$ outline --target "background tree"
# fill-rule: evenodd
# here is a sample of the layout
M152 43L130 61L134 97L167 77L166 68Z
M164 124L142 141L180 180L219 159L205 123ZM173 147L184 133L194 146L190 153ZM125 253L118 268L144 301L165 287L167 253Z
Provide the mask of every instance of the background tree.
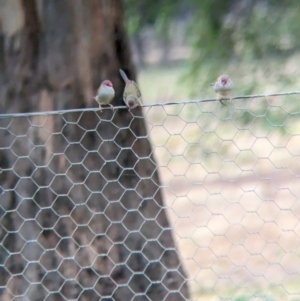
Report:
M172 238L170 226L165 215L156 165L143 121L140 108L135 110L136 118L125 109L116 111L106 110L100 115L96 112L58 114L41 116L10 118L0 118L0 163L3 171L0 179L3 192L1 199L0 292L1 300L6 301L18 296L25 296L31 300L99 300L99 296L121 300L182 300L189 297L184 275ZM1 0L0 67L1 113L42 111L75 108L98 107L92 98L100 82L106 78L112 80L117 91L113 105L124 105L121 97L123 85L117 69L122 68L135 80L135 73L124 28L121 1L76 0L68 1Z

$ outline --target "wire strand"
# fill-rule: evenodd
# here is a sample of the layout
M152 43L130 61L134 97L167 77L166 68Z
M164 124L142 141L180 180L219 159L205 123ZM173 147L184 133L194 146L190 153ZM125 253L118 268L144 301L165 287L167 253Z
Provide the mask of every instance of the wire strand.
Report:
M44 115L58 115L70 113L83 112L98 112L100 108L74 108L76 109L71 109L51 111L32 112L16 113L10 113L0 114L0 118L22 117L26 117ZM162 106L179 105L186 104L203 103L215 101L219 101L215 98L210 98L208 99L199 99L182 101L174 102L170 102L150 104L143 104L142 108L143 107L155 107ZM286 92L266 94L247 95L241 96L231 97L231 100L259 98L272 97L279 96L300 95L300 91L295 91L291 92ZM122 109L127 109L127 106L118 106L114 107L115 110ZM103 107L102 110L111 110L111 107ZM228 96L227 98L222 98L222 100L229 100Z

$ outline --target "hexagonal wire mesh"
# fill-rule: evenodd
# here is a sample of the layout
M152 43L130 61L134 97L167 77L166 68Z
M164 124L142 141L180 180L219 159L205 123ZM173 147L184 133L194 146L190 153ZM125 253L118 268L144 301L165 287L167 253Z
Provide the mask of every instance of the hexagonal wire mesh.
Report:
M215 102L187 102L173 106L162 105L146 106L144 113L148 134L157 163L164 199L164 206L173 231L176 247L186 271L192 300L300 300L300 201L300 147L299 108L297 104L298 96L283 97L283 93L280 97L250 97L246 100L236 98L231 105L224 107ZM67 282L76 282L79 274L89 268L98 260L100 251L92 248L97 233L105 237L107 227L115 222L105 208L110 200L103 201L103 206L95 211L88 202L94 194L104 194L104 187L88 186L86 177L75 183L69 173L72 167L84 168L88 176L99 171L84 163L87 156L98 154L99 148L115 141L105 139L94 149L90 149L81 141L71 141L65 138L65 132L80 130L83 134L94 135L111 119L105 120L98 112L93 116L97 118L97 127L87 129L77 126L86 113L77 109L77 117L71 121L63 113L55 112L62 118L64 125L59 131L53 129L52 114L21 114L1 119L1 133L10 137L0 146L1 162L1 225L0 288L4 291L3 300L19 300L22 296L32 300L32 294L44 296L45 301L52 294L56 294L65 301L63 290ZM74 144L80 147L81 160L70 161L66 170L53 170L53 160L57 166L70 158L68 147ZM67 256L62 252L53 260L53 256L65 241L69 237L76 246L72 256ZM54 136L67 141L67 147L56 148L56 154L52 150L52 140ZM89 248L89 265L82 267L80 247ZM49 230L56 230L56 243L44 244ZM114 252L108 252L106 258L109 262L109 271L116 267ZM62 219L68 224L71 236L65 235L58 225ZM80 283L77 298L86 290L96 290L95 284L89 287ZM69 182L67 189L58 189L61 179L66 176ZM105 218L95 231L93 219L100 215ZM81 203L75 197L83 193L85 189L90 197ZM54 203L42 202L47 193L54 195ZM41 211L55 214L48 220L41 220ZM123 205L124 219L133 210L139 211L139 207L130 210ZM104 277L91 269L89 273L94 274L95 283ZM9 152L11 164L5 165L4 152ZM73 236L83 228L85 232L80 233L81 240L77 241ZM63 260L70 267L61 272L60 267ZM105 285L129 286L111 281ZM70 210L60 209L63 201ZM36 270L43 274L40 279L36 279ZM34 139L37 131L42 140ZM13 192L13 205L8 203ZM45 182L38 180L47 174ZM107 271L107 282L112 275ZM142 224L148 220L144 214ZM80 219L75 211L79 208ZM156 280L148 279L149 285Z

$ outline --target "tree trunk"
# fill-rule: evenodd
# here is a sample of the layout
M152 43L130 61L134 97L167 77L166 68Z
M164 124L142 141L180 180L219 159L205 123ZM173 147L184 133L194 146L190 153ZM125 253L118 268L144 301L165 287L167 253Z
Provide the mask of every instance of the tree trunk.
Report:
M132 114L125 109L112 111L40 115L28 117L25 112L94 107L98 107L92 97L102 79L110 79L114 84L116 95L113 105L123 105L122 92L124 85L117 71L122 67L134 80L135 74L124 30L120 0L8 0L0 0L1 11L0 64L1 114L16 112L24 113L23 117L0 118L0 179L2 190L0 212L0 299L4 301L11 300L99 300L103 298L118 300L182 300L188 297L186 281L174 244L170 227L163 206L157 169L140 109L135 109Z

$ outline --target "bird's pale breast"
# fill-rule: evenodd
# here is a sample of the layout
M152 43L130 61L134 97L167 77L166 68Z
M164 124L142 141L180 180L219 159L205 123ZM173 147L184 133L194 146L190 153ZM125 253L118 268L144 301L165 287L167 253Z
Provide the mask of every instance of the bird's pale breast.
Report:
M109 104L112 100L115 94L114 88L105 86L104 87L99 89L97 97L97 102L100 104Z

